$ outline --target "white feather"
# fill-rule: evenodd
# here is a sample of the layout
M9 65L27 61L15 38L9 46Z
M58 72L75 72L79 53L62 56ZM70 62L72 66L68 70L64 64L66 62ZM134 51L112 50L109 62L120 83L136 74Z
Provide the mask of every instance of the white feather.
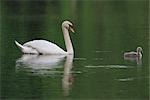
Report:
M23 53L38 54L37 50L35 49L30 47L24 46L20 44L16 41L15 42L15 43Z
M31 47L37 50L39 53L44 54L65 54L66 52L58 46L55 44L51 42L44 40L33 40L35 41L31 41L24 44L23 46L27 47Z

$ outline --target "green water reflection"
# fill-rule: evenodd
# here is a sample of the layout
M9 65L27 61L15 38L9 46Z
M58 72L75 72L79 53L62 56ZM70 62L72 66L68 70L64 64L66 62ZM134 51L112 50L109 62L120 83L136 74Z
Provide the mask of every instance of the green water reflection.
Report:
M148 0L126 0L120 1L108 0L106 1L102 0L96 1L84 0L42 0L1 0L1 30L0 34L1 36L0 40L1 70L1 99L13 100L32 99L38 100L63 99L92 100L96 99L109 100L148 100L149 96L149 57L148 59L149 52L148 13ZM22 43L35 39L44 39L52 41L64 49L65 49L63 35L61 29L61 24L63 20L69 20L74 22L76 34L70 34L71 36L75 51L74 57L63 57L23 55L21 53L15 45L14 42L16 40ZM137 46L141 46L143 49L143 57L140 62L132 61L123 59L123 52L126 51L135 50Z

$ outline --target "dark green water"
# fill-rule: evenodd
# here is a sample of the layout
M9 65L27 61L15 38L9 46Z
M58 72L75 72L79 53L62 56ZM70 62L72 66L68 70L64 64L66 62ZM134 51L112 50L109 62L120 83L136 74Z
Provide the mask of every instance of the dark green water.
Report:
M118 1L110 0L100 0L96 1L84 0L44 0L1 0L1 16L0 49L1 61L0 65L1 69L1 99L4 100L96 100L149 100L149 94L149 44L148 9L149 4L148 0L116 0ZM73 42L75 54L73 59L71 56L66 57L58 56L34 56L22 55L22 54L15 45L14 42L16 40L23 44L24 43L30 40L37 39L44 39L52 41L64 49L65 47L63 37L61 30L61 24L63 20L69 20L74 23L76 34L70 34ZM137 46L141 46L143 49L143 58L139 61L123 60L123 52L132 50L133 52Z

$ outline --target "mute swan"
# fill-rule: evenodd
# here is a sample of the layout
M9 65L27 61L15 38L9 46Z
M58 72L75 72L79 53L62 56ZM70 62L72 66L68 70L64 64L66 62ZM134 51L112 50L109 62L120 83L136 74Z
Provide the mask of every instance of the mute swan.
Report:
M73 32L74 34L73 25L72 23L68 21L64 21L62 24L62 29L64 36L65 43L67 51L65 51L55 44L51 42L44 40L36 40L30 41L22 45L20 44L16 41L15 42L16 45L20 48L23 53L28 54L72 54L74 53L73 48L69 34L69 31Z
M137 47L136 52L131 51L133 52L125 52L124 54L124 58L142 58L142 54L141 51L142 53L142 48L141 47Z

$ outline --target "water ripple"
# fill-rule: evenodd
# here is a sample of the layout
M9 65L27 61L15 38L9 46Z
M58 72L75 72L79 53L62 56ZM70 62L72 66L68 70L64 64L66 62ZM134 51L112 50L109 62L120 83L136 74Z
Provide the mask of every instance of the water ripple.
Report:
M130 66L120 65L98 65L96 66L90 65L84 67L91 68L121 68L119 69L126 68L134 68Z

